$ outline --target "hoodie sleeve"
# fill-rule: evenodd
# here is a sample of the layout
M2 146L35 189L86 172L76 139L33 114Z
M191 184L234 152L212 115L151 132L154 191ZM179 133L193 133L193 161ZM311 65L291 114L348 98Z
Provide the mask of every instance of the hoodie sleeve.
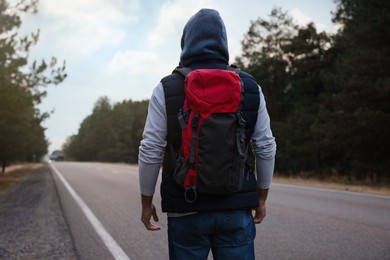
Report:
M138 157L139 171L139 178L140 190L143 195L150 196L154 194L156 184L161 164L163 159L165 147L167 143L166 139L167 133L167 124L166 122L167 118L165 108L165 101L162 84L160 83L154 90L149 103L148 112L143 134L143 138L140 144Z
M257 176L258 188L263 189L267 189L271 186L274 168L276 149L276 143L271 130L270 123L270 119L266 108L266 104L265 99L260 87L259 86L260 104L258 112L258 116L254 132L252 138L252 143L256 157L256 168Z

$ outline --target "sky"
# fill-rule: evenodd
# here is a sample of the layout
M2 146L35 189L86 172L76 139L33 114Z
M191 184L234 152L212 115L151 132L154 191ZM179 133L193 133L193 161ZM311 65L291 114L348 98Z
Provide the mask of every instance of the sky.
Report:
M48 62L54 55L60 63L66 61L66 72L68 76L60 85L47 87L47 95L39 106L41 112L54 111L43 124L46 129L45 134L50 144L49 153L61 149L67 138L78 133L81 122L91 113L96 102L100 97L107 96L113 104L125 100L138 101L148 99L162 77L168 74L177 66L180 55L180 40L184 25L192 15L202 8L212 8L218 10L226 26L231 64L241 51L241 41L248 30L251 22L259 18L267 19L273 7L279 7L290 14L297 24L305 25L313 20L318 31L336 32L335 26L331 21L331 12L335 10L334 0L200 0L194 1L181 0L39 0L37 13L33 15L24 15L20 35L27 35L40 29L39 43L30 50L29 61L44 59Z

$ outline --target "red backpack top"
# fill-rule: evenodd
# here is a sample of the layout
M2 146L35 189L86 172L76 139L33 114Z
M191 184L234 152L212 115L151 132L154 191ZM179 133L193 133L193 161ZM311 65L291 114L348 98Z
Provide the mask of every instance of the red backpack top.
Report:
M241 109L244 96L244 89L237 71L213 69L199 69L191 71L188 67L175 69L185 77L184 89L186 95L183 108L179 111L178 118L182 131L182 141L173 176L177 183L185 188L185 200L190 203L196 201L197 193L222 195L241 191L243 182L245 164L249 148L245 144L245 121L242 116Z

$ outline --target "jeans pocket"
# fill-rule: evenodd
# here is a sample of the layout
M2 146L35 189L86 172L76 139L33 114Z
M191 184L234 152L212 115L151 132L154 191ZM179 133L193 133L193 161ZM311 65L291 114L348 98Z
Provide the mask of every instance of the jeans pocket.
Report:
M227 224L226 241L229 241L233 245L240 245L252 242L255 237L256 233L255 227L251 211L238 210L240 211L232 211L227 213Z
M168 217L168 234L169 242L177 245L177 244L190 246L194 246L198 244L200 239L199 238L198 220L197 213L189 215L180 217Z

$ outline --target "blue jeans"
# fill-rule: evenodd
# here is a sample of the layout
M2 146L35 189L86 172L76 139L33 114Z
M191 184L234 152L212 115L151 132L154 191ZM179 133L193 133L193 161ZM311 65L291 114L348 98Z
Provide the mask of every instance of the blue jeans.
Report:
M180 217L168 217L169 260L188 260L192 259L196 260L207 259L211 248L214 259L221 259L225 260L234 259L234 260L241 259L250 260L255 259L254 252L254 241L256 234L256 230L251 211L239 210L235 211L226 211L202 212Z

